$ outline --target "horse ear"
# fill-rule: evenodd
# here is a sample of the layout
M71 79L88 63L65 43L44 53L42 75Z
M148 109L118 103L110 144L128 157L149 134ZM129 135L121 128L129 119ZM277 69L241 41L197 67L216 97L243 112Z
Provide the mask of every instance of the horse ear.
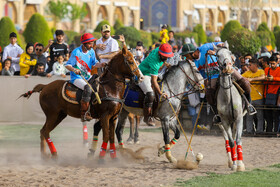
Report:
M214 51L217 51L218 49L218 47L216 45L212 44L213 46Z
M127 49L126 45L124 45L122 51L122 53L125 57L127 54Z
M227 49L229 49L229 45L227 41L226 42L225 40L224 45Z

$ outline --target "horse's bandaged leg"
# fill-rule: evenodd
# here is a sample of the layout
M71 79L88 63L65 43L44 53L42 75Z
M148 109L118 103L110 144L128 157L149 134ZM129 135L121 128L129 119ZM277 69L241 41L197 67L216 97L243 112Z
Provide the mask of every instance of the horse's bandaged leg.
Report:
M170 161L168 162L175 163L177 162L176 158L175 158L171 155L170 144L166 144L165 147L166 158Z
M170 143L170 148L172 148L177 142L178 141L174 138L170 141L169 145Z
M55 147L51 139L49 137L47 140L47 143L52 154L57 152Z
M98 137L99 136L94 136L93 139L91 149L95 151L97 149Z
M242 146L243 145L237 145L237 156L238 160L243 160Z
M225 143L225 145L227 153L232 151L231 150L229 143L229 140L226 140Z
M86 123L84 123L83 126L83 140L86 141L88 140L88 132Z
M232 161L236 161L237 160L236 147L235 145L232 149L231 147L231 151Z
M106 154L107 144L108 143L103 142L101 148L99 158L104 158Z
M118 144L119 142L119 147L122 148L124 147L124 145L123 141L119 141Z
M115 144L114 143L110 143L110 155L112 159L115 158L116 158L116 151Z

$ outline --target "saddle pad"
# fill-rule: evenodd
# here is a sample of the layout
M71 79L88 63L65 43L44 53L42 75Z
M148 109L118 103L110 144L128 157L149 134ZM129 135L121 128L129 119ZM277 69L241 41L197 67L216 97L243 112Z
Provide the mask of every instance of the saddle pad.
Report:
M79 104L80 99L81 101L82 94L82 90L77 87L71 83L67 82L65 82L62 89L62 97L68 102L69 102L73 104Z
M140 98L139 96L139 92L137 91L135 91L128 88L130 87L126 86L125 93L124 92L125 100L124 104L129 107L137 108L143 108L141 107L140 107L139 98Z

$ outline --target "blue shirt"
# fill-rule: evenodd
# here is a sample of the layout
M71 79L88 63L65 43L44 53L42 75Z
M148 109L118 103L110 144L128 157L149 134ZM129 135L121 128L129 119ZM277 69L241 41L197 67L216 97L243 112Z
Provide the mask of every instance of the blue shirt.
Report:
M206 54L208 50L214 50L213 44L216 45L220 44L222 42L215 42L213 43L209 43L205 44L198 48L198 49L200 52L200 58L194 61L196 65L196 66L200 72L204 79L207 78L207 72L205 64L206 62L205 54ZM219 74L219 72L217 62L217 57L212 55L207 55L208 67L208 71L210 79L218 78Z
M90 79L91 75L91 68L98 62L95 56L95 53L93 49L91 49L85 53L82 50L82 44L81 46L73 50L69 59L65 65L65 66L70 65L80 70L82 75L83 75L86 80ZM75 72L70 72L71 80L69 81L73 84L76 79L80 79L82 78L81 76L74 73Z

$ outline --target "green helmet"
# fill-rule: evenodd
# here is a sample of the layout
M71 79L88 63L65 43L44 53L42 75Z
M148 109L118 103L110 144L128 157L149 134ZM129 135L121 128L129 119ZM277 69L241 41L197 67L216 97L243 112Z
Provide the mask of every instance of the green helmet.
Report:
M191 53L192 53L198 49L192 44L190 43L186 44L184 44L182 49L182 53L179 55L185 55Z

